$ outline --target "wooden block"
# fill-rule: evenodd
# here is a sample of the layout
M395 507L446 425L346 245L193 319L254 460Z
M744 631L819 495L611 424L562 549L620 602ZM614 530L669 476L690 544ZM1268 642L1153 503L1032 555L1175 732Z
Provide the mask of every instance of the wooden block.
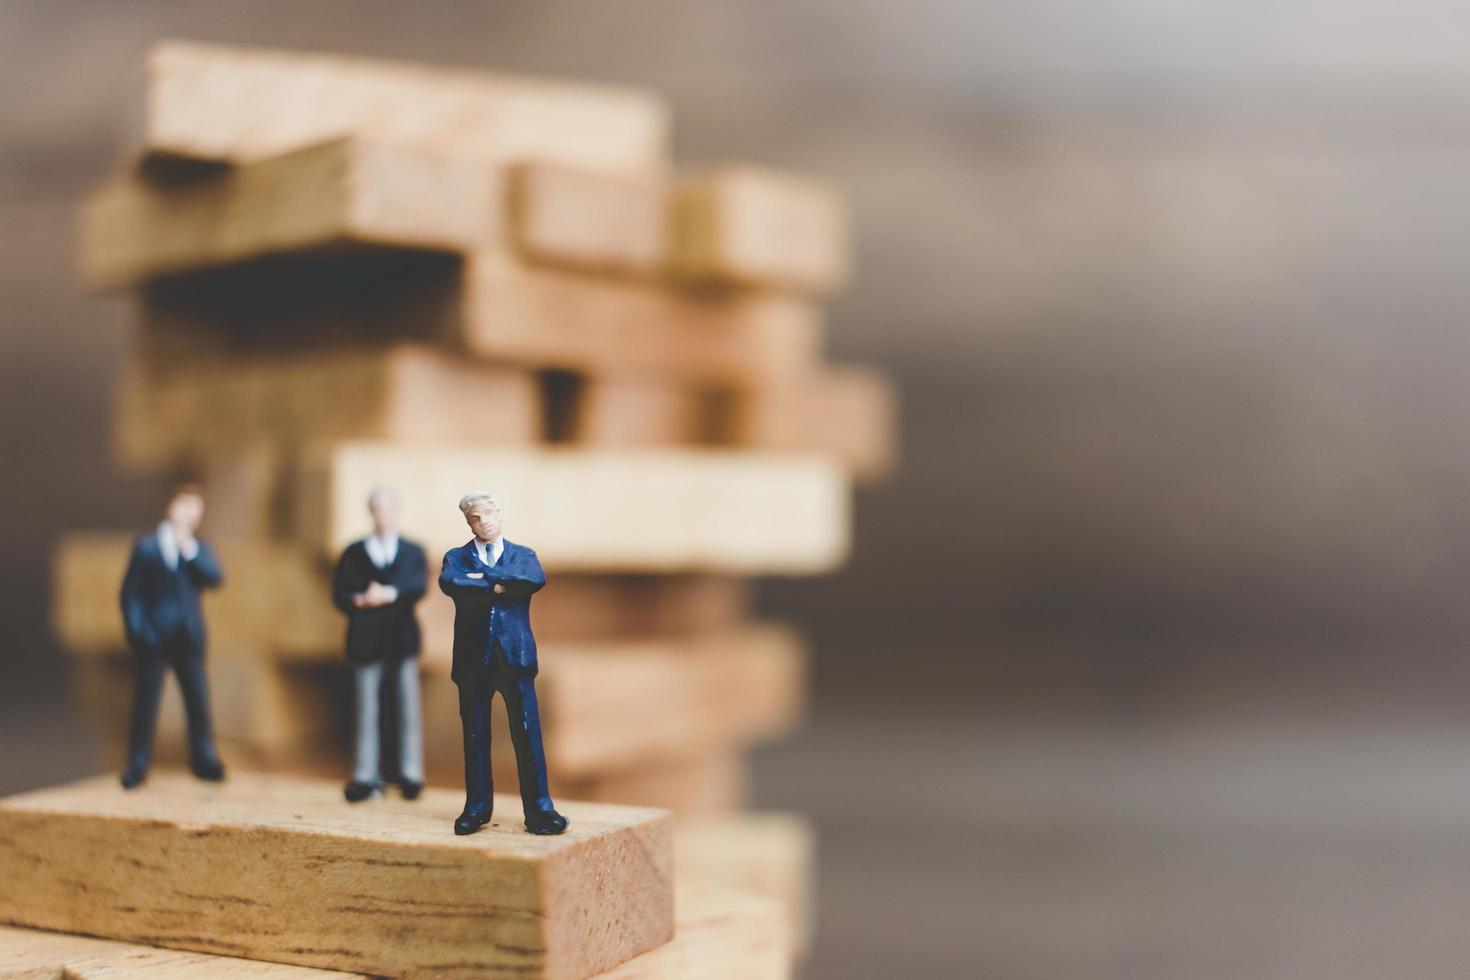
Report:
M534 546L546 567L591 572L806 574L828 571L846 558L850 529L848 487L839 467L828 460L794 455L672 449L625 451L459 447L449 448L363 442L322 447L306 470L298 498L300 538L333 556L362 532L362 503L373 486L384 483L398 487L403 497L403 524L436 556L470 539L455 503L464 492L481 486L494 493L504 510L506 537Z
M652 276L662 274L668 267L670 251L667 183L658 175L617 176L543 163L517 165L511 173L510 224L514 246L525 258L592 271Z
M675 933L672 941L599 976L601 980L786 980L792 975L792 950L789 926L778 903L764 896L714 886L681 884L675 898Z
M669 114L664 101L644 91L314 53L170 40L157 43L149 53L145 148L154 154L237 162L275 155L334 137L356 135L392 144L414 146L489 162L546 161L610 172L661 172L667 165Z
M562 804L572 826L564 836L540 837L524 832L514 797L496 799L497 819L476 835L459 839L449 831L463 795L430 789L417 801L385 800L354 808L342 804L339 783L238 773L219 786L159 773L141 791L126 793L110 775L0 800L0 922L346 971L399 975L589 977L670 940L673 928L670 822L660 811L591 804Z
M779 902L786 916L797 953L809 949L812 929L815 876L815 834L809 822L795 813L749 812L681 819L677 822L674 839L676 875L680 888L694 884L715 885L761 895Z
M797 298L749 291L674 288L529 265L504 252L487 251L460 258L405 252L363 257L321 255L225 268L214 274L156 282L144 292L140 318L161 345L224 357L266 353L298 355L309 349L334 352L354 343L409 339L430 340L494 362L599 375L640 376L745 386L803 375L818 363L822 342L822 317L812 304Z
M505 196L503 172L488 165L447 159L431 151L339 138L180 184L164 184L140 174L116 179L88 197L82 208L80 262L84 284L102 290L134 286L155 278L281 253L352 246L387 246L461 252L504 239L502 206Z
M147 980L181 980L203 976L233 980L343 980L363 975L201 953L159 948L145 945L0 925L0 977L4 980Z
M675 267L680 277L755 286L768 286L820 293L834 291L846 281L848 269L848 223L841 195L830 185L811 179L753 167L734 166L680 182L675 193Z
M694 388L645 378L593 377L577 378L562 390L567 404L558 407L565 418L565 431L560 433L568 443L588 447L645 447L698 444L706 432L707 400Z
M222 537L209 536L226 573L226 587L206 593L204 601L211 637L240 646L253 644L287 661L337 663L345 633L345 619L330 603L330 565L318 553L293 543ZM721 575L630 576L557 574L552 585L536 595L532 623L541 641L597 641L677 639L736 630L750 617L752 597L748 581ZM75 530L59 537L53 559L53 635L71 652L85 656L106 655L126 648L120 612L109 592L101 602L90 582L122 582L134 536L126 533ZM454 607L448 598L432 591L417 608L427 652L442 660L451 649Z
M673 940L596 977L600 980L687 980L691 977L737 980L780 980L790 975L787 933L776 903L769 898L733 890L692 886L680 888L675 897L675 926ZM203 976L247 980L344 980L357 974L154 947L30 929L0 926L0 978L11 980L86 980L108 978L115 980L169 980Z
M858 480L876 480L891 472L897 453L897 395L892 385L881 373L865 367L848 366L819 369L804 378L726 395L716 413L717 442L767 450L790 450L829 453L839 458Z
M117 454L127 464L141 466L177 465L180 460L199 459L229 463L237 456L262 449L285 457L313 439L382 439L421 443L472 441L497 445L524 445L540 441L543 429L541 394L535 378L526 372L469 361L415 343L380 347L355 346L288 357L269 355L234 357L146 355L123 378L115 426ZM245 485L241 480L207 481L208 490Z
M562 780L556 789L568 798L666 808L681 818L728 814L746 806L748 791L748 762L744 751L737 747L722 747L678 759L588 778ZM502 785L513 785L514 769L507 763L502 766L505 776Z

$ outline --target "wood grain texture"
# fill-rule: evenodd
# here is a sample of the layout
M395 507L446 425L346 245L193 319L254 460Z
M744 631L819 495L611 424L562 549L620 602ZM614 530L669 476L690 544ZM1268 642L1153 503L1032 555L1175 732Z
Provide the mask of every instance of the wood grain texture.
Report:
M832 292L844 284L848 273L848 232L845 205L836 188L814 179L748 166L733 166L680 181L674 194L675 268L680 277L819 293Z
M669 115L664 101L645 91L374 60L358 57L170 40L157 43L149 54L145 149L170 156L239 162L282 153L335 136L360 135L387 143L423 147L490 162L541 160L616 172L662 171L667 166Z
M463 801L458 793L430 790L415 804L390 799L353 807L342 802L337 783L240 774L215 787L181 776L156 774L143 790L126 794L107 776L0 800L0 875L9 885L0 895L0 920L10 923L323 968L396 975L588 977L671 939L673 920L670 825L666 813L594 804L565 804L572 827L561 837L535 837L520 827L520 809L514 798L497 798L497 819L478 834L457 839L449 828Z
M810 948L814 918L816 833L810 822L798 814L773 812L746 812L678 819L674 836L676 879L681 887L687 883L721 886L764 896L779 902L788 920L795 953L800 955Z
M346 980L363 975L255 960L160 948L147 945L0 925L0 980L156 980L184 980L201 976L225 980Z
M238 454L263 446L285 458L313 440L382 439L435 443L473 440L496 445L525 445L540 441L544 427L540 389L531 373L457 358L421 344L396 344L382 347L350 346L332 351L310 351L291 357L266 355L231 357L158 355L135 357L120 380L113 426L117 458L125 464L142 467L177 466L186 461Z
M790 974L787 940L776 905L767 897L706 884L680 886L675 895L675 930L671 941L597 976L598 980L780 980ZM204 976L229 980L346 980L357 974L178 950L0 925L0 980L177 980Z
M151 279L272 255L314 249L375 245L461 252L503 240L504 172L488 165L454 160L417 148L392 146L342 137L173 186L136 174L116 178L90 195L81 208L80 276L88 289L107 290L138 285Z
M740 289L690 288L587 274L528 263L506 251L493 249L458 257L425 252L380 252L345 256L321 253L227 267L210 274L151 283L141 299L140 320L160 345L195 354L206 350L224 358L263 353L294 357L307 350L331 351L366 342L422 340L498 363L610 376L636 376L747 386L803 375L819 362L824 327L819 309L800 298Z
M398 487L403 496L403 522L434 555L464 544L470 537L455 503L469 489L491 489L504 509L506 538L533 546L548 567L591 572L810 574L831 570L847 556L850 535L849 486L837 463L810 456L682 449L607 451L547 449L485 449L470 445L451 449L365 442L320 447L297 495L300 539L334 556L361 533L363 502L372 486L384 483Z

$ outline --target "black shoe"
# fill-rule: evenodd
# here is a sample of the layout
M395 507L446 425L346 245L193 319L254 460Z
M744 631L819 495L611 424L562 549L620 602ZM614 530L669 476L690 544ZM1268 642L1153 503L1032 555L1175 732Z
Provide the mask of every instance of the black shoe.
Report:
M356 803L381 794L382 790L382 784L375 781L364 781L352 780L345 786L344 795L347 801L351 803Z
M423 789L423 783L417 781L405 780L400 783L400 791L403 799L411 801L416 800L420 795Z
M569 822L566 818L553 809L539 811L531 811L526 814L525 823L528 832L538 835L559 835L567 829Z
M472 811L467 809L461 813L454 823L454 834L461 836L472 834L478 830L491 819L491 814L488 810L484 811Z
M210 759L196 760L191 763L191 771L198 779L213 782L218 782L223 780L225 776L225 770L218 758Z
M129 766L122 774L120 779L122 787L126 790L131 790L139 786L145 781L147 773L146 769L134 766Z

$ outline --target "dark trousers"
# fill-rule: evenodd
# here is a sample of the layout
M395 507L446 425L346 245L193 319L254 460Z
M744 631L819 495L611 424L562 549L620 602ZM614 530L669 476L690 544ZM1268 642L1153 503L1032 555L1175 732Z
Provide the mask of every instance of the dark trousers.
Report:
M502 695L507 712L510 734L516 757L520 792L525 813L552 810L553 804L549 793L547 771L533 677L514 673L505 667L502 654L497 644L491 664L481 668L472 679L458 686L463 735L467 811L490 813L492 809L493 782L490 761L490 726L491 700L496 691Z
M135 692L130 739L129 767L146 770L150 761L160 699L167 669L172 668L179 682L187 718L191 762L217 762L211 724L203 653L189 640L177 640L161 644L160 648L135 652Z

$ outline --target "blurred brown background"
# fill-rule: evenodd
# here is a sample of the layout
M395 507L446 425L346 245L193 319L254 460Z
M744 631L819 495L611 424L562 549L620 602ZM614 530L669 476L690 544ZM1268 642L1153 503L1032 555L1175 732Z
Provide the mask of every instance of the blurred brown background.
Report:
M746 159L835 177L851 196L859 242L857 280L833 309L832 354L884 365L904 389L904 461L895 479L860 496L856 560L834 578L766 584L762 607L806 624L816 644L815 716L802 737L758 759L757 802L811 812L823 833L819 933L809 976L1165 977L1462 976L1470 809L1470 607L1459 594L1470 541L1461 513L1470 483L1466 451L1470 214L1470 14L1452 3L1291 0L1269 3L1038 0L768 3L4 2L0 2L0 388L6 554L0 585L8 636L0 661L0 790L16 790L96 768L92 733L65 714L61 661L46 632L48 547L61 528L144 525L154 520L159 487L113 469L105 436L123 307L80 297L71 272L73 202L112 167L136 109L143 50L161 35L273 44L637 83L671 98L680 160Z

